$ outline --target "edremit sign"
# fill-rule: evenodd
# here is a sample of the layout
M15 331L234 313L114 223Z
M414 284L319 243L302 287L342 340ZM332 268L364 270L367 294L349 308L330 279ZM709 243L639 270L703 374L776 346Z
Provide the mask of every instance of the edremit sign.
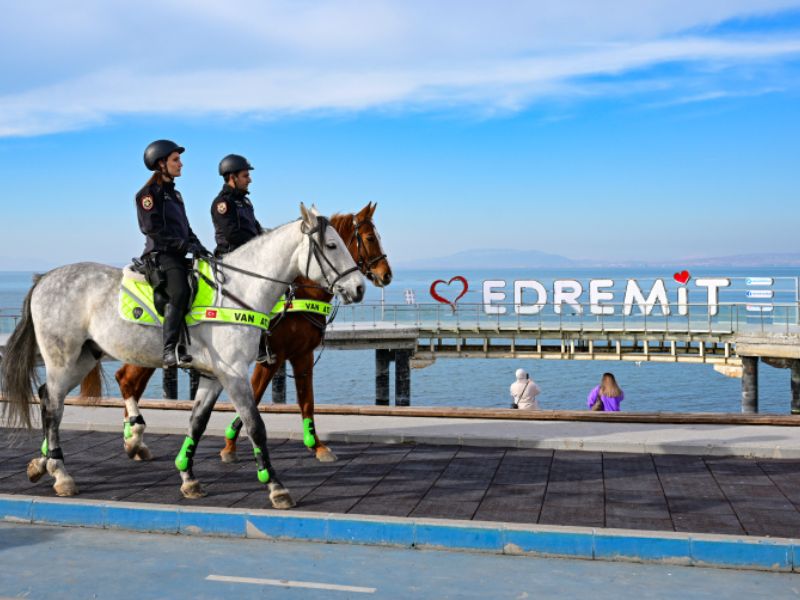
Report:
M612 279L590 279L587 292L581 282L575 279L560 279L553 281L551 290L539 281L534 279L514 280L510 289L506 280L495 279L483 281L483 306L485 314L502 315L508 313L508 307L501 303L513 303L514 314L533 315L540 313L545 306L552 305L555 314L561 314L566 305L573 314L582 314L588 302L590 315L614 315L621 303L623 315L629 316L636 305L642 315L649 316L657 305L666 317L676 310L678 315L687 315L689 308L689 281L669 294L664 279L656 279L649 289L643 289L636 279L627 279L624 292L615 288L617 282ZM693 279L693 288L703 291L710 316L718 314L719 289L731 286L730 278L710 277Z

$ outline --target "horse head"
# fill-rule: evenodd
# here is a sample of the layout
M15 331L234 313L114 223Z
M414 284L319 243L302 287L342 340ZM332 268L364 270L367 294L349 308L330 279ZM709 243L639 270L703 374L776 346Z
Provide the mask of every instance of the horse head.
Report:
M373 217L377 204L370 203L353 216L351 222L346 224L351 230L349 237L348 247L354 260L363 274L378 287L388 286L392 279L392 272L386 255L381 244L381 240L373 221ZM343 234L344 238L349 234Z
M308 209L301 202L301 229L305 236L302 244L306 247L300 252L301 270L305 277L327 287L328 291L339 296L345 304L360 302L364 296L365 288L362 275L342 239L326 218L320 215L315 207Z

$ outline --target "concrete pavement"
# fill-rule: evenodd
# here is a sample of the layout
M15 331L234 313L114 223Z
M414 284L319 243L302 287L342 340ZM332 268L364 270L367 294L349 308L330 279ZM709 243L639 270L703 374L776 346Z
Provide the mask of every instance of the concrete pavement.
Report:
M316 429L321 439L340 442L449 444L605 452L718 456L724 455L757 458L800 458L800 427L769 425L733 425L548 421L531 421L483 419L316 414ZM66 406L62 426L66 429L88 429L100 431L122 431L122 410L118 408L74 406ZM149 433L184 434L188 426L189 411L142 409ZM270 437L274 439L303 439L300 414L268 413L263 415ZM231 412L215 412L211 417L208 433L221 436L233 417Z

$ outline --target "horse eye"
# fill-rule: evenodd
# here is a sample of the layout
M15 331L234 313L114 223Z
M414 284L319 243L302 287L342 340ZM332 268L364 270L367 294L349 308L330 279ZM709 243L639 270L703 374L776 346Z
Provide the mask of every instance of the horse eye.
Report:
M366 240L370 242L375 242L376 240L375 236L374 235L371 235L367 236Z
M331 250L335 250L337 247L335 243L334 242L330 242L326 244L326 247Z

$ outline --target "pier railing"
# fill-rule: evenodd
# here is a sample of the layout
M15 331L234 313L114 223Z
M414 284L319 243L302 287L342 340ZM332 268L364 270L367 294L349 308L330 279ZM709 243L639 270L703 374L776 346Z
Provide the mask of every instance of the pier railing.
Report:
M800 308L797 303L776 303L766 306L743 303L720 303L713 308L706 304L687 304L683 315L674 307L666 316L657 306L650 314L643 314L638 306L629 307L623 304L581 305L561 305L559 313L553 304L529 305L491 304L497 314L487 314L484 303L458 303L455 308L441 303L397 304L366 304L340 305L332 327L336 329L349 328L418 328L428 330L476 330L563 331L653 333L704 333L718 335L748 333L783 335L800 334ZM19 308L0 308L0 334L11 334L19 319ZM596 314L602 311L612 314Z
M10 334L15 328L20 317L19 308L4 307L0 307L0 334Z
M534 305L492 304L495 314L487 314L485 305L481 303L459 303L455 308L441 303L421 304L363 304L340 306L333 325L336 329L353 328L416 328L441 331L472 330L566 331L652 333L705 333L717 335L748 333L783 335L800 333L800 311L797 303L773 304L764 307L745 303L720 303L711 307L706 304L689 304L680 312L674 308L666 315L657 307L649 314L645 314L636 306L605 303L601 306L588 304L555 306L551 304Z

